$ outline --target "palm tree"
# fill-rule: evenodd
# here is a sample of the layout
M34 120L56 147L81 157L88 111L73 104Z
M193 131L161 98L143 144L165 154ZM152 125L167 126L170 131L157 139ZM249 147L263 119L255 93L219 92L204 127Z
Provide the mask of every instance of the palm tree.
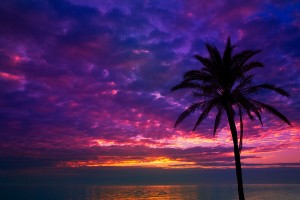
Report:
M273 114L286 123L291 126L290 121L281 113L273 107L263 102L254 99L252 95L263 89L271 90L283 96L289 97L289 94L284 90L274 85L265 83L256 85L253 82L254 75L250 73L252 69L263 67L262 62L250 61L248 60L261 51L259 50L245 50L239 53L233 55L233 49L236 47L231 44L229 37L222 57L215 44L206 44L206 48L209 54L208 58L197 55L193 56L204 66L199 70L190 70L184 74L182 82L175 86L170 90L174 91L180 89L192 89L193 95L198 101L187 108L178 118L175 124L175 129L187 116L201 109L201 113L192 130L194 131L198 126L208 115L215 107L216 113L213 135L214 137L224 112L226 113L233 141L236 172L238 187L239 199L244 200L242 173L240 158L240 154L242 149L243 139L243 114L245 114L253 121L256 115L262 125L261 112L265 110ZM235 122L235 114L239 117L240 129L239 144L238 141L238 134Z

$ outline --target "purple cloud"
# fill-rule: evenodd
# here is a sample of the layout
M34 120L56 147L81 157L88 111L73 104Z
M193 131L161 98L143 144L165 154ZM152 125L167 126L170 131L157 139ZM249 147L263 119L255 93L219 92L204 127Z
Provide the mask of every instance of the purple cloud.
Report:
M172 129L176 118L192 100L185 92L171 93L170 88L180 81L184 71L202 67L193 57L194 53L206 54L204 42L214 42L222 51L227 37L231 36L232 40L237 46L237 51L249 48L263 50L254 58L265 63L265 69L257 70L257 83L271 82L283 87L292 94L290 99L279 99L272 93L262 93L257 96L278 108L292 120L293 128L288 128L266 113L263 118L264 127L260 127L259 122L245 121L245 164L249 160L261 157L250 152L275 153L286 148L299 149L299 89L299 60L300 26L299 20L300 6L298 2L267 1L263 3L259 1L215 1L211 2L187 1L143 1L131 2L70 0L58 1L29 1L15 0L0 3L0 125L0 148L1 168L54 166L69 162L97 161L106 163L115 158L121 162L125 160L140 160L148 163L147 158L163 157L174 161L187 162L205 166L228 166L233 161L230 154L232 150L225 116L220 127L220 131L216 138L212 138L213 118L209 117L194 133L190 131L197 116L192 116L177 129ZM294 163L300 162L295 154Z

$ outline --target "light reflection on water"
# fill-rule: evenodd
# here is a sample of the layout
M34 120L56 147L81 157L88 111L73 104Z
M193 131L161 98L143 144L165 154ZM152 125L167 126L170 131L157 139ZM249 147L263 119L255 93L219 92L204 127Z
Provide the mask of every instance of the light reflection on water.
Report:
M211 196L213 194L207 194L211 192L210 190L204 190L205 187L202 187L202 192L197 189L201 189L197 186L123 186L115 187L103 187L99 188L95 187L93 189L93 194L91 200L101 199L110 200L124 199L125 200L143 199L152 200L174 200L179 199L201 199L201 193L207 196Z
M300 185L298 184L255 184L251 185L246 185L246 191L245 189L247 200L295 200L300 199Z
M137 199L146 200L228 200L236 200L237 196L236 185L220 185L216 186L200 185L182 186L178 185L158 186L100 186L84 185L78 186L65 185L63 186L4 186L0 187L0 199L4 200L8 199L13 200L23 200L27 199L34 200L39 200L41 199L46 200L51 199L60 200L133 200ZM245 185L245 194L247 200L257 200L266 199L279 200L283 199L288 200L292 200L299 199L300 193L300 185L276 185L269 184L265 185Z
M232 200L237 198L236 185L203 186L199 186L193 185L191 186L131 186L97 187L89 188L94 192L90 193L93 194L90 199L93 200L100 199L111 200L118 199L131 200L136 199L159 200L177 200L175 199L182 200L187 199L192 200L225 199ZM245 188L246 197L250 200L257 200L266 199L279 200L283 199L288 200L294 200L300 196L300 185L247 185Z

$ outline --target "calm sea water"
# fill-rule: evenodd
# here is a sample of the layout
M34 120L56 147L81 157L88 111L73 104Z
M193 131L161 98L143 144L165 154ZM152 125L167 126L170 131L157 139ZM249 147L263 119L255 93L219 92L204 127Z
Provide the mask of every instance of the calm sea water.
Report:
M236 185L220 185L216 186L198 185L182 186L178 185L150 186L94 186L88 185L78 186L65 185L63 186L0 186L0 199L3 200L56 200L132 200L136 199L151 200L228 200L232 200L237 199ZM300 185L298 184L281 185L263 184L255 184L251 185L245 185L245 195L247 200L295 200L300 199Z

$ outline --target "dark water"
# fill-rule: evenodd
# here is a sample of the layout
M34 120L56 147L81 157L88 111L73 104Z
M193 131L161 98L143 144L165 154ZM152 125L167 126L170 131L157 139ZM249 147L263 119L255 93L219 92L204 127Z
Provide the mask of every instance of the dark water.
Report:
M226 200L232 200L237 199L236 185L221 185L217 186L197 185L186 185L182 186L180 185L172 186L174 185L154 186L103 186L81 185L83 186L75 185L74 186L68 185L64 185L60 186L0 186L0 199L3 200L56 200L129 200L137 199L152 200ZM300 199L300 185L298 184L277 185L267 184L255 184L251 185L245 185L245 194L247 200L295 200Z

